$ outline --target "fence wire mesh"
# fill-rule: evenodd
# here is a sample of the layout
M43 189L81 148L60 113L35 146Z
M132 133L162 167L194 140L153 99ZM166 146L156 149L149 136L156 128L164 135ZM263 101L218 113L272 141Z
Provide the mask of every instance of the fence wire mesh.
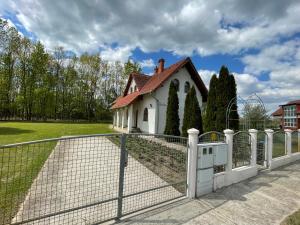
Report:
M284 131L275 131L273 135L273 143L272 158L275 158L286 155L286 135Z
M187 144L187 138L158 135L132 134L128 134L126 138L126 149L128 153L127 166L125 169L124 178L123 206L122 211L124 215L153 205L180 197L184 195L186 191L186 176Z
M236 133L233 136L233 153L232 158L233 162L232 167L235 168L239 167L244 166L250 165L251 157L251 139L250 134L246 132L241 131Z
M299 137L300 135L298 131L293 131L291 135L291 137L292 153L300 152L300 148Z
M187 139L178 137L135 135L109 134L111 135L98 135L62 138L12 145L0 146L0 224L93 224L119 218L123 215L142 209L185 195L186 175Z

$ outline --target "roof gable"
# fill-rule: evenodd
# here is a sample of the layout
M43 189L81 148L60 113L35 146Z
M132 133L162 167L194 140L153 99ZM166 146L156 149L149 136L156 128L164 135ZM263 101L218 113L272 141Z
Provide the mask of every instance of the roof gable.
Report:
M142 88L147 82L151 77L147 75L135 72L134 72L130 74L128 79L127 83L123 96L126 96L128 94L129 88L132 82L132 80L134 80L136 84L138 90L139 92Z
M167 68L162 72L157 74L154 74L149 80L143 87L140 92L143 94L149 93L156 90L158 88L169 78L174 74L180 70L181 68L186 67L192 79L195 83L203 98L203 101L206 102L207 100L208 91L197 71L192 62L190 58L189 57L176 63Z
M165 81L182 68L185 67L189 73L196 86L201 93L203 102L206 102L207 100L208 91L196 69L193 64L189 57L181 60L167 68L165 68L162 72L153 74L155 75L150 76L143 74L135 73L131 73L128 80L124 93L123 97L117 99L112 107L112 109L123 107L133 102L138 96L153 92L160 87ZM133 79L134 79L138 89L138 91L128 94L129 88ZM130 95L132 97L126 97Z

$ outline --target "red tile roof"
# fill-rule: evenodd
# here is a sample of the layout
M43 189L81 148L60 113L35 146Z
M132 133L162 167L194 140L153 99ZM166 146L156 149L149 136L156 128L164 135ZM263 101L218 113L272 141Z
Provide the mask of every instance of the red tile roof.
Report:
M162 73L157 73L151 76L146 75L137 73L130 74L124 93L123 97L116 99L112 108L113 109L119 108L128 105L134 101L139 95L143 95L154 91L162 85L164 81L165 81L180 69L185 66L191 75L192 78L202 95L203 101L206 102L207 98L207 94L208 92L206 87L200 77L190 58L189 57L181 60L167 68L164 69ZM137 84L138 91L127 95L131 81L133 78ZM135 98L129 101L127 96L132 96L134 93Z
M290 101L286 104L284 105L300 105L300 100L292 100L294 101Z
M281 107L279 108L274 112L270 115L274 116L282 116L283 112L282 108Z
M139 90L143 89L142 88L147 82L151 77L152 76L141 74L135 73L134 75L133 73L133 78L135 81L136 85L138 89Z
M140 94L137 90L136 92L134 92L123 97L120 97L115 100L114 105L110 108L113 109L124 107L130 104L135 101Z
M169 67L164 69L163 72L152 75L148 82L144 85L140 92L142 93L140 94L145 94L151 92L155 90L166 80L173 74L178 70L185 64L187 59L184 59L174 64Z

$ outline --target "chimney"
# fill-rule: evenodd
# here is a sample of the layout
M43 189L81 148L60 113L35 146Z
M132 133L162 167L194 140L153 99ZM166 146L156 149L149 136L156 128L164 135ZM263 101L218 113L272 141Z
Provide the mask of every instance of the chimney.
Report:
M155 75L158 71L158 67L156 65L154 69L154 73Z
M160 73L164 71L164 63L165 61L162 57L160 60L159 58L158 64L159 62L158 69L158 73Z

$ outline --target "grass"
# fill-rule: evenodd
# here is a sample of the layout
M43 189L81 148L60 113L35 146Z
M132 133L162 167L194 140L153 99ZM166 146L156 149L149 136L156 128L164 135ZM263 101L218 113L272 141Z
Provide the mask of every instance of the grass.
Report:
M291 215L286 218L281 224L282 225L300 225L300 210L297 211Z
M109 128L109 124L101 123L53 123L55 122L44 123L20 122L0 122L0 145L16 143L37 140L49 138L53 138L57 137L73 135L95 134L104 133L109 133L114 132Z
M0 147L0 224L8 224L14 216L18 209L19 204L23 202L27 192L38 173L46 160L56 145L56 141L41 142L43 143L29 144L7 148ZM105 133L112 133L112 131L109 127L109 124L93 123L41 123L19 122L0 122L0 145L16 143L64 136L90 134Z

